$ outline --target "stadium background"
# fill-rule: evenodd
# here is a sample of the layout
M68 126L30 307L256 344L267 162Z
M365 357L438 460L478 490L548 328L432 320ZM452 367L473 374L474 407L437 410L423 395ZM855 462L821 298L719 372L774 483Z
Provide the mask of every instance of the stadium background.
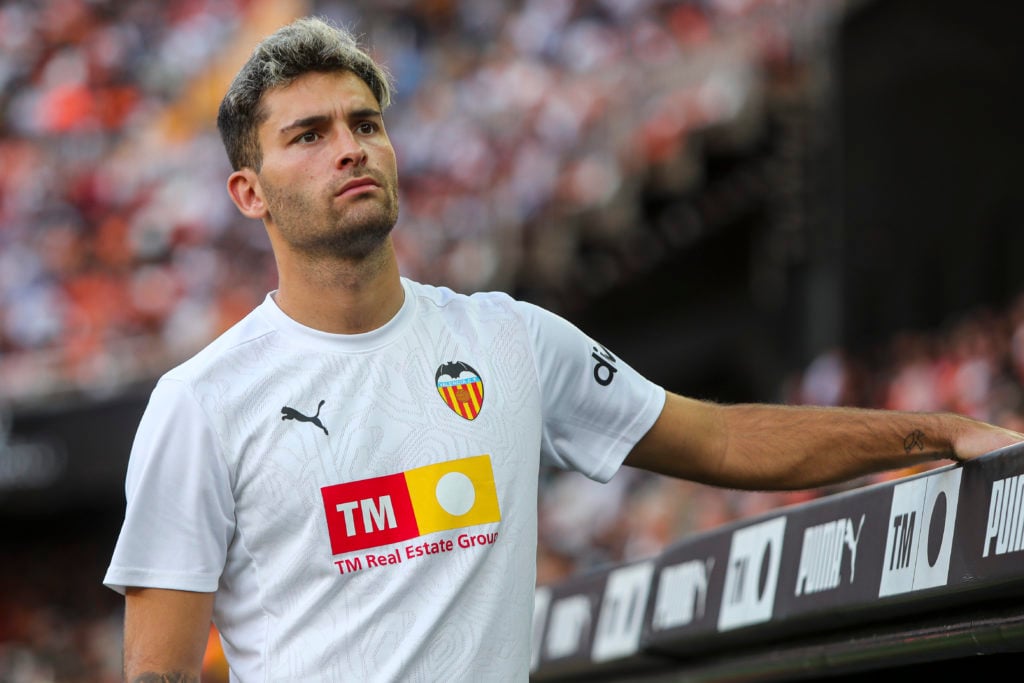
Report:
M256 39L299 13L323 13L361 32L398 81L397 101L387 116L404 183L403 214L395 237L406 275L464 290L498 287L561 312L649 376L676 391L707 398L956 410L1019 429L1024 425L1024 278L1018 268L1024 195L1019 179L1022 107L1015 93L1024 61L1017 32L1022 12L1015 3L807 0L575 0L400 0L349 2L4 0L0 16L0 681L119 681L121 599L99 584L123 510L122 477L135 424L155 376L244 314L273 286L273 270L261 225L238 218L222 187L229 169L211 121L226 83ZM626 472L602 488L571 475L544 472L539 580L547 584L603 563L651 555L677 537L833 491L783 495L718 491ZM206 681L223 680L223 664L213 647Z

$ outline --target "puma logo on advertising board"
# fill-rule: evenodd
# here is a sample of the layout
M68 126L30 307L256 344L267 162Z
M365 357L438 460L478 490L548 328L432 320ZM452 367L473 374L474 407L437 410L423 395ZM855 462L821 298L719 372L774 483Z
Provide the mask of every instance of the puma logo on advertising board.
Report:
M836 588L841 583L844 554L849 553L849 583L853 582L855 573L857 548L861 530L866 516L862 514L855 530L852 518L845 518L806 528L804 532L795 591L795 595L808 594Z
M1024 546L1024 474L993 481L990 497L990 502L986 526L985 541L982 556L987 558L990 554L1001 555L1021 550Z

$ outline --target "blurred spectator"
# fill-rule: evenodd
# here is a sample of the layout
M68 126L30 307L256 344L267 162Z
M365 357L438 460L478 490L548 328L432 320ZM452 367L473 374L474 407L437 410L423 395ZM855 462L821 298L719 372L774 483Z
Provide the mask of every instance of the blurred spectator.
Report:
M212 123L230 68L250 38L300 13L319 13L356 26L397 76L397 99L390 112L404 183L402 226L394 238L408 275L462 289L502 288L565 311L639 273L671 245L639 215L653 179L665 183L664 167L689 154L686 139L706 126L726 124L757 108L759 61L777 55L789 14L811 12L804 3L775 1L682 3L654 0L630 4L582 0L507 2L401 0L387 3L273 2L250 0L193 0L183 3L148 3L137 0L16 0L0 5L0 371L0 389L7 400L28 401L59 391L85 392L154 377L229 326L275 285L270 253L259 227L241 218L227 199L223 180L230 171ZM690 189L698 177L685 173L660 193ZM635 244L648 243L639 260Z

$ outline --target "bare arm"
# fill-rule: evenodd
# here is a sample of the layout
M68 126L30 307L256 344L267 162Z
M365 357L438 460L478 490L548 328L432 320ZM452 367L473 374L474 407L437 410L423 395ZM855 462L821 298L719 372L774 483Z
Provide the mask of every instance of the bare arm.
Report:
M936 459L966 460L1024 440L1022 434L951 413L915 413L865 409L755 404L721 405L668 393L663 412L646 436L635 447L624 464L680 478L726 487L759 490L789 490L811 488L845 481L874 472L896 469Z
M126 683L199 683L202 669L202 662L209 635L215 594L148 588L128 588L126 592L125 613L124 672Z

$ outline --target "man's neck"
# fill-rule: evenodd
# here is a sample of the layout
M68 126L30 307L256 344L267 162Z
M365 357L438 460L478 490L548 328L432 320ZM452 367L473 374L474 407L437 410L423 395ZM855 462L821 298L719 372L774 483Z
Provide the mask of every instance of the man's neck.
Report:
M279 264L279 287L274 299L283 312L301 324L326 332L340 334L354 334L368 332L383 326L396 315L404 300L404 290L401 284L394 250L389 248L372 257L358 262L324 262Z

